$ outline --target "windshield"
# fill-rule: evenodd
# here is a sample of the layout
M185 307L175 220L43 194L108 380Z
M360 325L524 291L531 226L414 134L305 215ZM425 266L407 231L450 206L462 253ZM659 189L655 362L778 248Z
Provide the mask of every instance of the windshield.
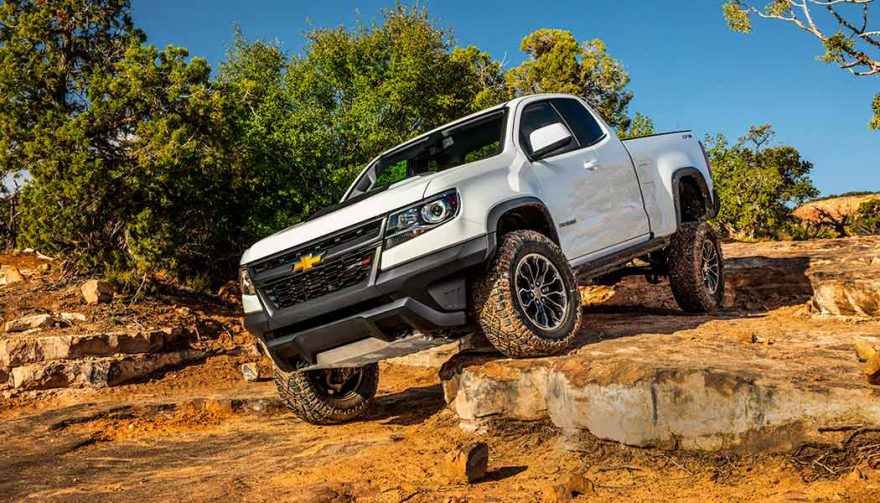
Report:
M445 170L498 155L502 150L506 114L504 110L498 110L435 132L427 136L381 157L361 175L347 200L380 189L410 178Z

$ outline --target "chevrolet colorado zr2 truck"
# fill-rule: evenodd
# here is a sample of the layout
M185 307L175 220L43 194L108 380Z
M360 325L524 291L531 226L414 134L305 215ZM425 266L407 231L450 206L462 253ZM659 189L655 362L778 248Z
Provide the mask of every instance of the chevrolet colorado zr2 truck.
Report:
M379 360L427 349L470 333L482 334L502 355L518 358L556 353L572 347L581 317L579 282L611 284L626 275L667 276L676 301L685 312L706 312L717 308L723 293L723 264L718 239L706 220L716 215L719 206L704 148L691 132L681 131L622 141L583 99L572 95L546 94L521 97L432 130L378 156L361 172L339 203L303 222L257 242L243 254L240 270L245 324L275 363L275 382L286 405L303 420L321 425L340 422L362 415L377 390Z

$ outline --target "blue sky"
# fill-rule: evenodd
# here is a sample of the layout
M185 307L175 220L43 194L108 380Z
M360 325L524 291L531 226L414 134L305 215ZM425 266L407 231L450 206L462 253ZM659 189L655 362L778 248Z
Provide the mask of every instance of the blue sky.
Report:
M619 0L541 1L508 0L504 2L435 0L425 2L432 16L453 30L458 45L475 45L514 66L524 59L518 47L523 36L541 27L568 29L580 40L602 38L611 54L623 62L632 78L631 89L636 93L630 109L651 116L659 130L692 129L700 135L719 132L733 139L743 135L751 124L771 123L777 131L776 142L796 146L815 166L813 179L824 195L855 190L880 190L880 131L867 130L871 100L880 90L880 76L856 78L833 66L815 61L821 49L815 40L791 26L756 19L751 36L728 31L721 14L721 0ZM353 26L358 18L367 21L376 18L383 7L393 5L393 0L299 0L133 0L134 22L146 31L149 42L161 47L170 43L189 48L192 55L206 57L212 65L223 59L237 23L249 38L278 40L289 53L301 52L304 42L303 32L311 26Z

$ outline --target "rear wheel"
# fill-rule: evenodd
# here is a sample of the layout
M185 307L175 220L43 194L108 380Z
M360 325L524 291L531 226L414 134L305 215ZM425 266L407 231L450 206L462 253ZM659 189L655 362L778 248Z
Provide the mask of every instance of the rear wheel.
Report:
M486 337L497 350L509 357L532 357L557 353L571 347L575 340L581 317L580 295L575 278L567 260L558 246L545 236L535 231L515 231L503 236L496 256L489 271L472 285L470 305L471 311Z
M275 383L283 402L297 417L309 423L323 425L341 423L358 417L366 411L376 393L378 384L378 364L375 363L360 367L285 372L275 368Z
M673 236L668 252L668 268L671 288L673 295L681 309L687 312L702 313L714 311L721 303L724 292L723 258L720 244L714 230L705 222L690 222L682 224Z

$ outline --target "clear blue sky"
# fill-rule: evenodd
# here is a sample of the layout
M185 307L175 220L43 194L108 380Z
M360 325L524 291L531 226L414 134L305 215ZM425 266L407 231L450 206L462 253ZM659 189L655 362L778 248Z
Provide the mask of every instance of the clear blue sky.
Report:
M744 134L750 124L772 123L777 132L777 142L796 146L815 166L814 181L824 195L855 190L880 190L880 131L867 130L871 101L880 88L879 76L856 78L835 67L814 60L821 50L815 40L791 26L756 19L751 36L728 31L721 14L721 0L619 0L541 1L509 0L502 2L435 0L426 3L431 15L453 30L458 45L475 45L514 66L524 58L518 47L523 36L541 27L569 29L580 41L597 37L605 41L611 54L623 62L632 77L631 88L636 94L630 109L651 116L659 130L692 129L700 135L721 132L734 139ZM212 65L223 59L237 23L248 37L279 41L289 53L299 53L304 45L303 33L311 26L353 26L357 19L374 20L382 8L393 4L393 0L133 0L134 22L146 31L149 41L162 48L169 43L189 48L192 55L206 57Z

